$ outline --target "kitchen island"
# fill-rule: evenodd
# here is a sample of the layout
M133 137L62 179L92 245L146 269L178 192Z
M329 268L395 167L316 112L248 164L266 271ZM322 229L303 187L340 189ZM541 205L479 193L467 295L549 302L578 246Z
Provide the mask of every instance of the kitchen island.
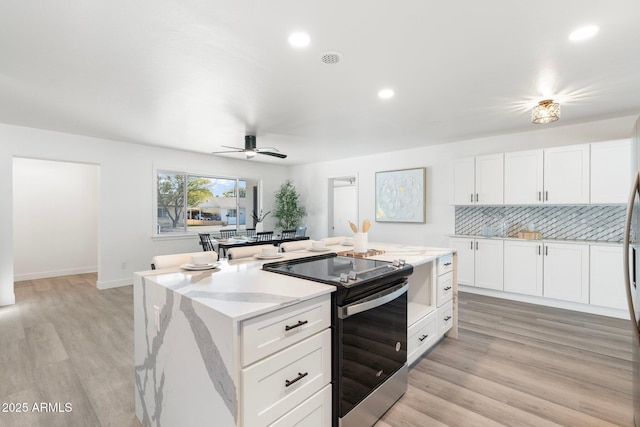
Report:
M334 286L262 271L263 261L249 258L222 262L217 269L191 272L179 268L136 273L134 277L134 296L136 415L144 425L201 425L203 420L215 420L215 426L291 425L303 419L315 425L331 425L331 296ZM455 257L452 250L373 243L369 245L385 252L372 258L389 261L401 258L414 265L414 275L410 277L409 306L408 356L410 364L436 343L448 330L451 337L456 335ZM449 300L442 304L438 303L439 264L450 273ZM316 255L306 250L285 253L279 261ZM330 246L331 251L342 252L352 247ZM439 322L440 315L449 319Z

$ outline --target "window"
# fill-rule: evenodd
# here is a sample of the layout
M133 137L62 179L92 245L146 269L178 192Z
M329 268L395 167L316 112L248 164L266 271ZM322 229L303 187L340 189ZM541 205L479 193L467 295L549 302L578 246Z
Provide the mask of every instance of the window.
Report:
M239 229L255 227L252 214L258 211L258 180L219 177L168 171L157 171L157 204L156 208L157 216L157 233L163 235L174 233L201 232L214 232L221 229Z

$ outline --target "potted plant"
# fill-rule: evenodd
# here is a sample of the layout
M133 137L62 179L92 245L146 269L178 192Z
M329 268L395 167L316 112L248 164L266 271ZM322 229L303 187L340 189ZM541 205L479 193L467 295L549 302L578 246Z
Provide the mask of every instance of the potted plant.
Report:
M251 214L254 220L256 232L262 232L263 230L263 221L266 217L267 215L271 213L270 211L263 213L262 209L261 209L259 214L256 214L255 211Z
M277 221L276 226L284 230L294 229L306 215L306 209L301 202L301 196L297 191L291 180L286 180L275 194L275 208L273 214Z

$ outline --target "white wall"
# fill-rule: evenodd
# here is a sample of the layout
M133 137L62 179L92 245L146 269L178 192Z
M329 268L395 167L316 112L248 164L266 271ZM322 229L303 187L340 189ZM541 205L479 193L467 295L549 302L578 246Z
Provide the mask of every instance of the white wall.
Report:
M358 173L359 185L359 224L366 218L374 222L369 233L369 242L391 242L437 246L448 246L448 235L455 232L454 207L450 205L452 172L451 161L457 158L487 154L627 138L631 136L637 115L567 126L539 127L530 132L490 137L369 156L295 166L291 172L291 176L306 202L309 214L305 221L313 226L308 229L312 239L324 238L328 225L328 213L327 206L329 177ZM375 223L375 172L426 166L426 224Z
M186 152L10 125L0 123L0 237L0 306L14 303L13 283L14 279L13 230L12 162L14 157L21 157L95 164L100 166L100 210L98 232L98 287L102 289L132 283L132 272L148 269L151 257L160 254L196 251L200 249L195 235L189 238L152 238L153 226L153 173L154 163L158 167L192 171L203 171L232 177L255 178L263 180L264 205L268 210L272 204L274 192L287 177L288 168L279 165L242 161ZM268 220L265 227L272 227ZM127 268L121 268L124 262Z
M99 170L98 165L15 158L13 162L13 206L14 254L14 277L16 281L83 273L97 271L98 256Z

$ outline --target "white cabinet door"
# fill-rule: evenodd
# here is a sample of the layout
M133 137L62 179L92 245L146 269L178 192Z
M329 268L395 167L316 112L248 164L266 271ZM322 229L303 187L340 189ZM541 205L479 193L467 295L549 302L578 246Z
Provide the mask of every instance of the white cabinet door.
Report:
M546 297L583 303L589 303L589 246L579 244L545 243L544 248L544 288L543 295Z
M607 307L625 310L627 309L627 303L625 285L623 271L623 249L621 246L603 245L591 245L590 250L590 304Z
M457 277L459 284L474 286L474 260L475 252L474 239L466 238L450 238L450 246L456 249L458 254Z
M504 290L516 293L540 296L543 296L543 267L542 242L514 241L508 240L504 242Z
M628 198L632 182L632 167L631 140L626 140L612 141L596 143L591 143L591 165L590 169L591 193L591 203L626 203Z
M453 205L471 205L475 203L475 159L473 158L455 159L453 166Z
M476 239L475 244L475 286L499 290L503 290L503 240Z
M589 203L589 181L590 177L589 172L590 167L589 160L589 144L568 146L544 149L544 202L550 204L584 204Z
M490 155L480 156L475 158L475 202L479 205L499 205L504 204L504 155L502 153Z
M530 150L518 152L505 153L504 164L504 203L512 205L525 204L541 204L543 193L543 169L544 163L543 150Z

